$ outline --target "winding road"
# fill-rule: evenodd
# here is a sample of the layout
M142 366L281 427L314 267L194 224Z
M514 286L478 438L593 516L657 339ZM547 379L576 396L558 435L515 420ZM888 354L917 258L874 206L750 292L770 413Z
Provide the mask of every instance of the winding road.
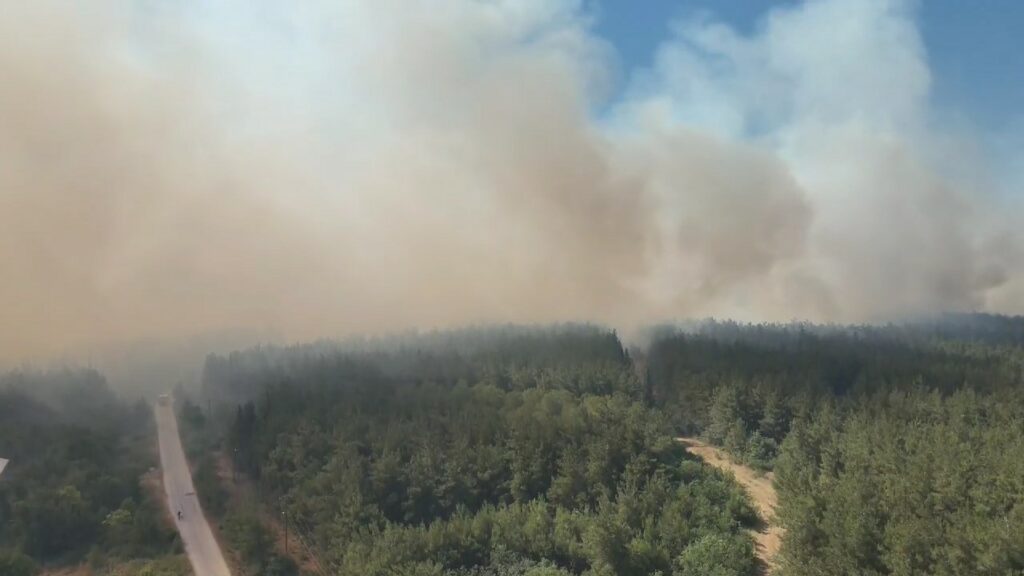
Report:
M171 514L175 516L181 511L181 519L175 520L195 576L232 576L227 563L203 513L195 493L190 471L182 446L172 405L157 404L155 413L158 430L161 465L163 470L163 482Z

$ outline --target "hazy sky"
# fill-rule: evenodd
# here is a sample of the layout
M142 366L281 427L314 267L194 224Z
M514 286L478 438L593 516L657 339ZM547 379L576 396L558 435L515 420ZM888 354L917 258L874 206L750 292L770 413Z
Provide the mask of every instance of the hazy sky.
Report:
M0 32L0 360L61 355L106 343L252 329L297 338L483 322L599 321L619 326L706 314L754 320L877 320L944 310L1024 311L1020 192L1024 127L1014 106L1017 81L992 80L1011 64L991 58L1019 10L995 23L946 1L927 8L905 0L819 0L765 8L766 3L645 4L641 13L607 0L600 7L575 0L378 0L367 2L45 0L2 3ZM932 34L944 22L949 34Z

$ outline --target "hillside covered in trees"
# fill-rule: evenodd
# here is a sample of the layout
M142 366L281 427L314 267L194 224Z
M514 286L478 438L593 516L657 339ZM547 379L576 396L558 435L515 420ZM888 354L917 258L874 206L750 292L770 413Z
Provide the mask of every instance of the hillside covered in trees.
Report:
M590 326L477 329L344 343L255 349L207 359L203 396L224 409L224 445L239 469L258 481L264 500L316 549L330 571L342 574L753 574L757 569L746 530L759 522L736 483L687 456L672 439L679 434L696 434L727 449L739 461L774 472L781 503L776 520L787 528L777 572L784 574L1020 574L1024 567L1024 452L1021 319L971 315L882 327L705 323L653 330L649 345L628 351L613 332Z
M86 564L97 574L134 574L171 575L184 574L188 564L177 553L176 533L164 524L158 502L140 486L140 475L156 463L152 450L151 414L147 404L126 405L109 390L102 376L93 371L61 371L53 372L18 372L0 376L0 454L11 460L0 480L0 574L7 576L29 576L41 567Z

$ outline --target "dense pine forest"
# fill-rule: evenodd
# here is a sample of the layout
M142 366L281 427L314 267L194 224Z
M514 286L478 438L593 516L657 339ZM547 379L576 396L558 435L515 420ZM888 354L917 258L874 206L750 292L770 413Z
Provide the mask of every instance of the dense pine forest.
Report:
M238 468L258 482L265 500L317 553L330 574L754 574L758 569L747 530L760 522L737 483L685 454L672 439L681 434L698 435L726 449L736 460L773 474L782 502L775 519L787 530L776 572L794 575L853 574L1024 574L1024 394L1021 390L1024 319L970 315L881 327L703 323L651 330L644 345L628 350L613 332L590 326L478 329L345 343L257 349L207 359L202 395L215 405L231 407L224 418L224 446Z
M883 327L753 326L709 322L685 331L663 330L649 352L649 384L653 398L679 429L699 434L730 451L737 460L774 472L780 499L779 521L787 531L780 556L785 575L842 574L1024 574L1024 338L1024 319L977 315L951 315L938 320Z
M94 371L62 371L54 372L18 372L0 376L0 455L11 460L0 480L0 575L23 576L35 574L41 567L87 565L93 574L170 576L187 573L187 564L179 553L176 533L164 523L160 502L139 483L143 472L156 464L150 407L143 403L127 405L112 394L102 376Z
M226 395L240 401L227 434L227 446L240 468L260 482L267 501L286 510L288 521L320 551L329 573L346 574L709 574L753 574L755 566L751 541L743 529L758 521L738 485L687 456L675 441L668 418L643 402L643 385L615 334L586 326L545 330L518 329L470 331L365 343L332 353L319 346L282 350L257 350L209 360L204 385L209 395L223 401Z
M883 326L753 325L710 321L650 329L626 345L615 332L596 326L496 327L247 350L207 358L201 383L176 390L177 412L197 491L237 566L248 576L295 576L299 574L492 576L675 575L751 576L763 571L750 534L770 522L785 528L782 547L771 571L783 575L1024 575L1024 318L956 314L925 322ZM156 462L151 408L116 398L98 372L13 372L0 377L0 455L12 461L0 480L0 573L21 576L60 566L85 566L93 574L179 575L189 570L155 493L139 481ZM780 501L773 517L760 517L736 480L684 451L678 436L699 436L774 481ZM281 528L291 536L292 552L281 549ZM239 497L240 486L252 486L251 497Z

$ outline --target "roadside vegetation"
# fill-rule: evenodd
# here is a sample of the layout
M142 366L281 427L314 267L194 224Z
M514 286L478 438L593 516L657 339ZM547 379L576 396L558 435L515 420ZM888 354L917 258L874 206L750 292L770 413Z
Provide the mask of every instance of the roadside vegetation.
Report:
M173 529L165 524L160 502L140 484L140 477L155 464L152 412L144 402L128 406L111 393L101 375L93 371L59 371L55 372L18 372L0 376L0 454L12 460L0 480L0 574L15 576L36 574L43 567L87 565L94 575L145 574L156 576L187 574L182 568L179 542Z
M179 388L174 395L178 402L179 429L187 457L191 463L193 482L206 515L216 528L223 546L239 572L245 576L296 576L300 573L297 564L290 558L278 552L272 528L267 523L267 505L241 487L234 478L227 480L221 476L220 461L223 457L225 435L223 425L227 418L213 418L196 403L185 390Z

